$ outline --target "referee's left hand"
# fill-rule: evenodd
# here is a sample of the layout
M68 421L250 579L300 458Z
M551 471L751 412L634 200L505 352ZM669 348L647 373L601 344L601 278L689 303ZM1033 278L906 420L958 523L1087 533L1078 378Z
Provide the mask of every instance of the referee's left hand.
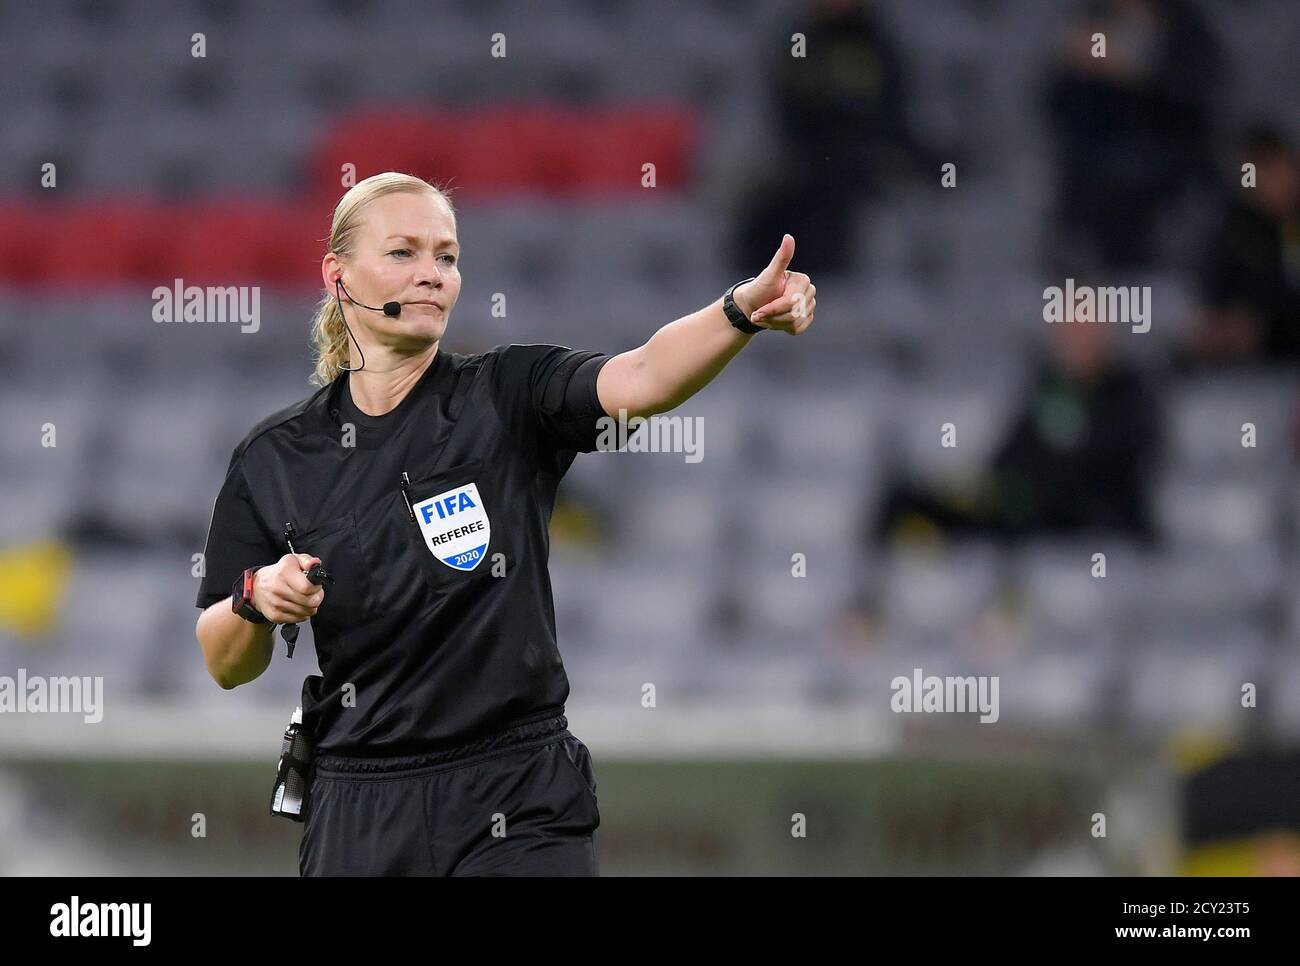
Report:
M808 275L787 270L795 250L795 241L792 235L785 234L781 244L771 261L754 280L736 289L733 296L739 308L747 313L752 323L770 329L784 331L792 335L799 335L813 323L816 289Z

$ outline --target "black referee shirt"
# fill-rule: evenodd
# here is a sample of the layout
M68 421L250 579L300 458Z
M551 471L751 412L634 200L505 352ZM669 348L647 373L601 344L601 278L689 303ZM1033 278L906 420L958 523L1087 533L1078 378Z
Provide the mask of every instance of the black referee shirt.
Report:
M357 756L408 755L452 745L561 710L570 690L557 645L548 568L549 523L558 483L577 453L595 450L602 410L596 392L596 377L608 354L548 345L506 345L473 356L439 350L420 380L394 410L377 418L360 412L351 399L347 372L306 399L261 421L237 446L212 513L205 554L206 569L195 604L203 608L230 596L232 582L246 567L273 563L289 551L283 535L287 522L296 528L295 551L317 556L335 579L312 623L321 673L303 686L304 712L322 751ZM409 507L400 485L403 470L409 475ZM354 445L345 445L348 423L355 427ZM275 660L285 654L277 632Z

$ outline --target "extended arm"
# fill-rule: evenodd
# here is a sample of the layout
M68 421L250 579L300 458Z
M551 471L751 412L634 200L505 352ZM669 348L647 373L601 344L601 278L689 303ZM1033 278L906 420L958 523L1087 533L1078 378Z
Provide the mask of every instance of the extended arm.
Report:
M611 358L600 370L596 390L605 413L615 417L624 409L628 417L647 416L674 409L709 383L752 338L732 326L723 311L721 297L708 306L660 327L644 345ZM798 335L812 323L816 289L808 276L786 270L794 251L794 237L786 235L771 262L756 279L736 289L732 297L754 324Z

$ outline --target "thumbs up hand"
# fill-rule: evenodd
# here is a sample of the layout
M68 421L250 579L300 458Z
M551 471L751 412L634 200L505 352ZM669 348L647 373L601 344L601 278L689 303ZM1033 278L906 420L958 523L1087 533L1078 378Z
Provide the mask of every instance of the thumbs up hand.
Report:
M793 235L786 234L771 261L755 279L737 288L732 295L738 307L747 314L753 324L794 335L800 334L812 324L814 314L816 289L808 275L787 270L796 248Z

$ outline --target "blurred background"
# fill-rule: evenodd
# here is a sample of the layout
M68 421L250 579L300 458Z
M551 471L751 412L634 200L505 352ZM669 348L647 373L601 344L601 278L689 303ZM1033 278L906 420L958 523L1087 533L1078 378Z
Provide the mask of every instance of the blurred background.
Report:
M569 724L596 757L603 874L1300 874L1300 493L1296 489L1300 428L1299 7L1285 0L757 2L293 2L0 0L0 287L0 676L102 675L104 715L0 713L0 874L295 874L300 827L266 814L281 734L314 659L309 633L255 682L225 693L208 677L194 634L195 563L233 446L263 417L311 394L308 330L332 208L350 182L391 168L451 186L458 212L463 290L445 345L460 353L527 341L622 352L761 269L788 231L819 292L818 322L804 337L762 336L677 414L702 417L703 458L631 452L580 455L560 491L551 562L560 645L571 682ZM892 679L924 674L997 676L1000 716L892 713ZM1045 287L1150 286L1151 327L1043 321ZM155 322L153 289L185 285L258 287L259 324Z

